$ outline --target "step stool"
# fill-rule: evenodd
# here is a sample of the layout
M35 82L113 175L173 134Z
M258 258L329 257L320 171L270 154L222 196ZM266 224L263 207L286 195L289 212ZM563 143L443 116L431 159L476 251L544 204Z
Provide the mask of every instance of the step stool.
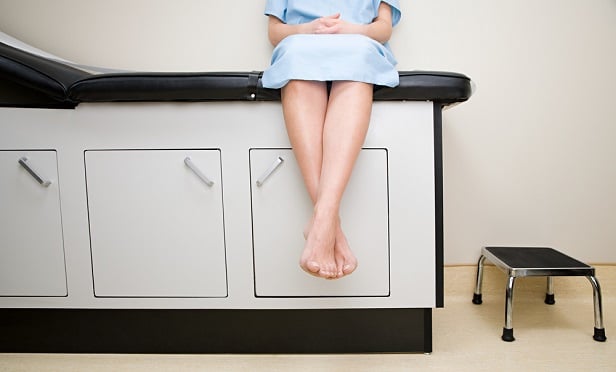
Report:
M590 282L593 288L594 308L594 315L595 323L593 339L602 342L606 341L605 330L603 326L601 291L599 283L595 276L594 268L556 250L551 248L527 247L483 247L481 256L478 261L476 287L472 302L477 305L482 304L482 297L481 290L482 286L484 262L487 259L509 275L506 288L505 315L505 325L503 329L502 340L509 342L514 341L512 322L513 300L513 291L516 278L530 276L547 276L547 289L545 303L551 305L555 303L552 276L585 276Z

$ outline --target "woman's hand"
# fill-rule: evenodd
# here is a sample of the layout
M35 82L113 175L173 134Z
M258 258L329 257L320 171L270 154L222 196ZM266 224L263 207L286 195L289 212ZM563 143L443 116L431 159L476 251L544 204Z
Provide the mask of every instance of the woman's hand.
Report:
M341 29L340 22L341 22L339 13L319 18L307 23L295 25L289 25L284 23L279 19L273 16L269 16L268 34L270 42L275 46L286 37L295 34L329 34L340 33Z
M275 46L286 37L295 34L359 34L367 36L383 44L388 41L392 32L392 14L390 6L382 1L378 11L378 16L369 24L354 24L341 19L339 13L322 17L308 23L293 25L287 25L274 16L270 16L268 31L268 35L271 43Z
M392 32L392 11L390 5L382 1L379 6L377 17L369 24L355 24L347 22L339 18L335 19L329 20L329 30L337 30L333 33L356 34L364 35L384 44L390 39Z
M312 34L331 34L340 33L341 29L341 24L345 22L340 19L340 12L335 14L319 18L309 23L305 24L306 27L303 33Z

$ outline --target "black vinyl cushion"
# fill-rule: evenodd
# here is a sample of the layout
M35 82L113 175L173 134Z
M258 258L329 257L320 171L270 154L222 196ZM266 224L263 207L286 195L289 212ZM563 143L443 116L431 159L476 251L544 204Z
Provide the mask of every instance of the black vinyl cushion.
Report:
M70 86L75 82L85 78L91 75L90 73L80 70L59 62L47 59L31 53L0 43L0 81L4 80L16 83L24 87L43 94L55 100L62 102L68 99L67 93Z
M255 100L250 94L255 93L255 87L250 86L251 77L250 73L231 72L209 73L153 73L127 73L95 75L77 82L70 89L69 98L76 102L103 102L126 101L208 101L231 100ZM259 75L253 78L255 85Z
M260 72L221 72L217 73L133 73L97 75L77 82L70 89L70 99L76 102L148 101L198 101L243 100L272 101L281 99L279 90L265 89L261 86ZM467 100L471 96L470 79L462 74L439 72L409 71L411 72L400 72L400 85L394 89L380 86L375 87L374 100L380 101L386 100L434 101L448 104Z
M192 73L138 72L93 74L70 66L61 62L52 60L0 43L0 91L5 91L0 97L0 106L27 107L51 107L56 102L67 107L72 107L84 102L149 102L182 101L275 101L280 99L280 90L262 88L261 80L262 72L196 72ZM472 95L471 80L466 76L458 73L421 71L401 71L400 76L400 86L393 88L374 86L374 100L385 100L434 101L444 105L466 101ZM7 91L20 91L12 97Z

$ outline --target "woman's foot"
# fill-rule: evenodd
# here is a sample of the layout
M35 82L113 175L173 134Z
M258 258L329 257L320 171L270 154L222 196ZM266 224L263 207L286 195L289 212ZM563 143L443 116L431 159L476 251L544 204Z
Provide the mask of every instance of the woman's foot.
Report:
M300 266L303 270L312 275L327 279L336 279L342 275L342 271L338 266L336 260L335 251L337 216L330 213L320 213L315 210L309 229L305 232L306 242L305 247L300 259Z
M347 240L341 228L340 224L338 224L335 246L335 257L338 267L338 271L342 273L340 277L344 276L349 275L357 268L358 263L356 258L351 250Z
M336 279L351 274L357 267L358 263L356 258L351 250L345 235L344 234L341 227L339 217L336 220L336 229L334 247L334 259L336 263L336 277L327 279ZM305 249L300 262L300 266L307 272L312 275L319 276L320 266L317 260L310 260L311 252ZM314 215L310 222L303 231L304 238L307 240L310 232L311 232L314 218Z

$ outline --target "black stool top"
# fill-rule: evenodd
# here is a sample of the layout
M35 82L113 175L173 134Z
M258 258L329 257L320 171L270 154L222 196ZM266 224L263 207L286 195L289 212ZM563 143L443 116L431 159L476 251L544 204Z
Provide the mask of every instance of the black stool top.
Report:
M560 252L552 248L538 247L484 247L482 252L485 257L503 270L509 271L509 275L516 276L543 276L547 275L562 276L581 276L594 275L594 268L582 262Z

